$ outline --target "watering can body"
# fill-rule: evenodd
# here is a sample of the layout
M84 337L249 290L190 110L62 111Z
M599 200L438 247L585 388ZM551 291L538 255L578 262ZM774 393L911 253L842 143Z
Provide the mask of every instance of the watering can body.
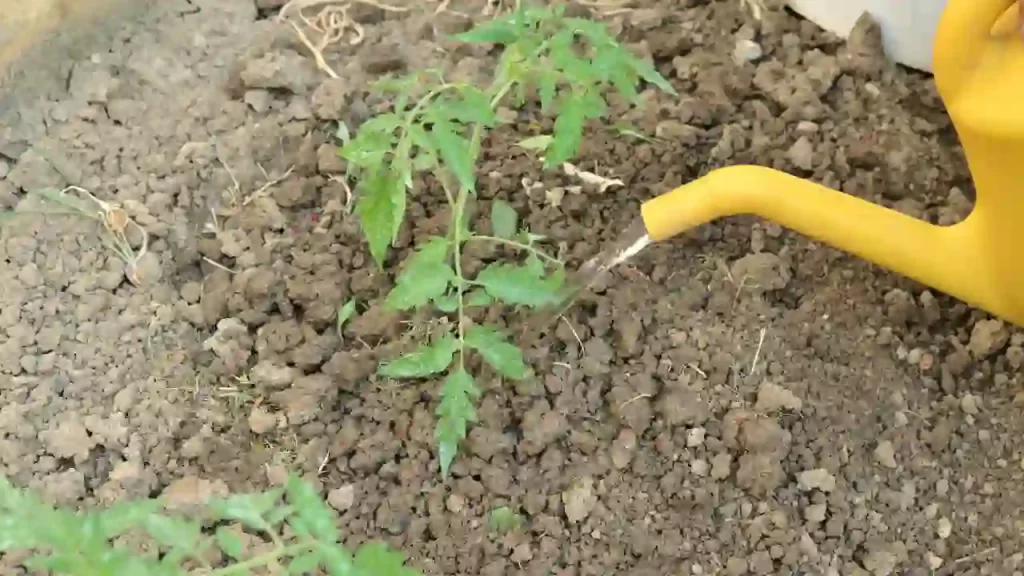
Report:
M853 196L766 167L736 166L723 168L644 203L640 210L651 240L659 241L720 217L743 214L760 216L908 277L1024 327L1024 255L1016 252L1024 243L1024 44L1010 8L1016 10L1014 0L949 0L937 29L933 60L935 82L963 147L976 191L975 207L966 220L951 226L937 226Z

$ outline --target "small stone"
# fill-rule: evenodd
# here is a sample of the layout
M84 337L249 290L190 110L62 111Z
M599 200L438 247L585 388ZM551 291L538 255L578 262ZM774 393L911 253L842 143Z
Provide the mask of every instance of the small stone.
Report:
M351 483L331 490L328 494L327 499L328 504L338 512L344 512L351 508L354 503L355 487Z
M702 459L695 459L691 464L691 472L698 477L702 477L707 475L709 471L709 466L708 462Z
M907 363L912 365L916 365L919 363L924 351L919 348L911 349L906 358Z
M251 107L256 113L264 113L269 109L273 99L272 95L268 90L260 89L246 91L243 101Z
M969 393L962 395L960 402L960 407L963 412L970 415L976 415L979 413L980 399L979 397Z
M967 348L977 360L981 360L1004 346L1009 338L1009 332L1004 322L997 319L979 321L973 327Z
M726 452L722 452L713 457L711 463L711 476L713 479L720 480L727 478L731 473L731 466L732 458L730 454Z
M751 40L742 39L737 41L733 54L735 60L739 63L756 61L763 56L763 49L758 43Z
M706 430L701 427L688 429L686 437L686 443L688 447L693 448L698 447L704 444L706 434Z
M628 466L633 457L637 443L637 437L635 432L629 428L623 428L614 442L610 450L612 463L615 468L620 470Z
M701 131L697 128L675 120L668 119L660 122L655 126L655 133L656 137L678 141L681 145L696 144L701 133Z
M876 462L885 467L893 469L897 467L897 463L895 457L895 449L890 441L883 441L879 443L874 452Z
M906 426L909 422L908 418L905 413L901 411L897 411L894 415L893 419L893 423L896 428L901 428Z
M460 514L464 509L466 502L465 497L458 494L451 494L447 499L446 506L449 511L455 514Z
M951 534L952 532L952 523L947 517L943 517L938 520L936 527L936 533L940 539L946 540Z
M802 407L802 401L794 394L789 390L777 384L766 382L759 388L755 409L768 413L783 409L794 411L799 411Z
M819 504L813 504L806 507L804 511L804 516L807 521L811 523L820 523L825 520L827 512L827 503L821 503Z
M267 480L271 486L283 486L287 483L289 476L289 471L284 465L270 465L265 467Z
M836 487L836 478L825 469L820 468L801 472L798 476L798 485L801 490L808 491L817 489L823 492L831 492Z
M725 571L728 576L741 576L747 572L748 568L748 564L746 559L737 557L730 557L726 563Z
M769 552L762 550L752 554L748 561L749 567L748 566L749 571L755 574L770 574L774 572L774 563Z
M228 496L229 490L225 482L221 480L208 480L193 476L186 476L173 482L165 488L161 495L168 509L174 511L195 511L202 507L212 498L222 498Z
M596 505L597 499L593 492L594 482L593 478L589 476L585 476L574 479L568 489L562 493L561 497L563 504L565 515L570 523L578 523L587 517Z
M796 167L802 170L809 171L813 169L814 153L814 148L809 139L805 136L801 136L786 152L787 159Z
M875 576L890 576L894 571L896 566L897 560L894 554L888 549L879 548L871 551L866 555L863 561L863 566Z
M248 419L248 423L252 432L258 435L267 433L275 429L278 423L278 417L258 406L253 406Z
M803 532L798 545L802 553L809 559L814 560L819 556L819 551L817 546L812 537L807 532Z

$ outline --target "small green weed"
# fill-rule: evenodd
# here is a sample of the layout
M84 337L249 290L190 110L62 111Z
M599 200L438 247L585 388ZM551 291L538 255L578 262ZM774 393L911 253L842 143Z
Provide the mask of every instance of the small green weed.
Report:
M492 531L503 534L520 530L524 526L525 520L521 515L511 508L507 506L503 506L494 509L490 512L488 521L489 527Z
M39 204L38 208L27 207L0 213L0 225L22 214L37 214L45 216L72 216L94 221L99 224L98 239L125 263L125 275L133 284L138 285L144 280L138 267L139 262L148 250L148 232L131 218L125 210L118 204L101 200L88 191L77 186L70 186L62 190L47 188L30 191L27 197ZM140 244L137 250L128 236L133 234Z
M249 574L260 568L276 574L309 574L321 569L331 576L415 576L420 573L406 566L404 556L379 542L368 542L352 553L341 544L335 515L308 484L292 476L284 488L261 493L238 495L210 502L208 519L217 527L205 532L200 521L166 513L160 500L149 500L118 504L108 509L78 513L53 508L11 485L7 479L0 477L0 555L29 551L33 555L24 563L29 569L76 576L182 576L189 575L222 576ZM250 554L244 541L251 538L270 545ZM128 547L123 542L130 540L140 546ZM246 531L232 529L233 524L241 525ZM213 563L218 557L224 560L215 568Z
M347 302L338 308L336 319L336 328L339 338L341 338L344 326L352 317L356 311L356 303L355 299L349 299Z
M491 203L489 236L473 228L467 200L477 192L476 167L485 133L501 124L496 111L501 103L524 104L529 91L536 90L543 112L554 117L553 133L522 141L519 146L543 153L545 169L558 166L577 155L586 121L601 119L607 108L605 93L611 90L636 101L641 80L674 94L674 90L649 62L639 60L618 44L600 22L565 16L564 6L523 7L455 37L459 41L502 45L503 49L491 81L485 86L448 82L435 70L377 82L377 90L394 97L392 110L369 119L339 150L357 184L358 199L355 210L374 259L381 268L405 218L408 191L412 188L415 174L430 173L441 184L452 213L447 235L426 238L403 266L385 304L394 311L430 308L456 317L451 329L435 334L412 352L381 365L379 374L392 378L442 378L435 434L441 471L445 478L470 425L475 421L479 387L467 368L467 358L474 353L505 379L520 380L532 376L520 349L494 326L470 323L466 310L495 302L532 308L556 307L564 295L565 271L561 262L538 247L543 238L520 226L517 211L501 200ZM492 262L471 279L461 267L463 248L469 242L499 243L523 255L518 261Z

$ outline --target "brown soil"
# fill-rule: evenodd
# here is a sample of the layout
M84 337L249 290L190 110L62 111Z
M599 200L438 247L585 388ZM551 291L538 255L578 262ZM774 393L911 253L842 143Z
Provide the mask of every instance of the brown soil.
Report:
M251 0L160 1L72 66L65 90L14 109L19 122L0 125L0 203L11 207L30 188L75 184L122 203L153 237L142 288L125 282L122 264L74 222L27 221L5 229L0 251L0 473L65 505L94 505L159 493L187 502L211 493L265 488L293 468L306 474L338 510L350 544L379 536L404 549L426 574L838 574L1020 574L1024 567L1021 363L1024 334L960 303L766 222L729 218L649 249L608 277L528 352L540 381L531 386L488 386L471 436L447 483L440 480L431 443L436 384L397 384L374 377L374 362L417 326L376 307L394 278L375 270L344 200L330 121L358 122L370 113L365 83L378 73L444 63L435 37L462 24L454 16L359 9L367 40L330 53L341 80L325 81L285 26L261 16ZM558 206L522 191L522 178L562 186L511 143L538 130L525 112L520 134L498 133L488 142L481 199L506 198L577 265L635 221L639 202L718 166L752 162L782 168L934 221L954 221L968 209L971 182L931 80L884 62L868 34L848 44L783 11L752 23L735 1L641 0L635 10L608 18L625 42L653 56L682 97L651 94L645 110L628 114L639 131L663 137L643 143L594 125L579 164L624 180L626 187L564 197ZM402 248L439 226L439 199L427 193L413 200ZM524 530L501 536L488 532L488 511L505 504L525 516ZM458 49L447 56L467 75L489 65L486 53ZM362 314L338 336L332 321L336 306L354 296ZM765 55L755 62L734 59L739 40L756 41ZM250 203L231 209L231 192Z

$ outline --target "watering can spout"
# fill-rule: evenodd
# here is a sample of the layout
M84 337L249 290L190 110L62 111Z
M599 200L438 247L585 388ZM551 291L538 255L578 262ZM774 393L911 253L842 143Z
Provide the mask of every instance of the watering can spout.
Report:
M979 289L979 283L991 275L982 274L969 230L973 225L970 218L954 226L937 226L845 193L775 170L761 166L742 165L718 169L701 178L645 202L641 208L642 218L652 241L661 241L721 217L746 214L758 216L837 248L861 257L976 305L986 305L991 309L993 301L977 302L979 297L988 299L989 288Z

